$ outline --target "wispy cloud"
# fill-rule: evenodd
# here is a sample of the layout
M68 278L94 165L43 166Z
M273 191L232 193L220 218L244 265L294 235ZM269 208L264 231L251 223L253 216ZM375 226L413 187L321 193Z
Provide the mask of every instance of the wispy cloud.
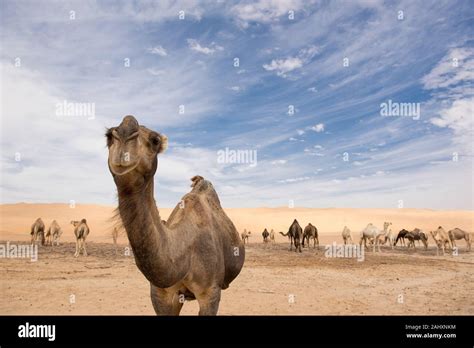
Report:
M114 203L115 189L107 169L103 133L104 127L117 125L125 114L134 114L142 124L168 135L171 149L160 157L156 188L160 205L173 206L189 188L189 177L199 173L212 181L224 206L282 206L294 199L296 205L314 206L395 207L402 198L408 207L472 209L472 120L474 55L468 34L473 13L470 1L444 2L424 2L399 0L393 7L381 1L322 2L304 1L278 1L198 2L185 0L169 2L140 2L108 6L92 1L74 3L75 21L69 19L70 4L45 1L40 5L13 1L2 3L1 106L2 138L1 142L2 202L31 201L64 201ZM258 150L258 166L217 164L216 152L224 147ZM380 116L380 104L389 100L421 103L421 120ZM65 100L95 104L95 119L56 117L55 106ZM402 21L397 19L397 8L407 14ZM296 113L288 114L290 104Z
M213 42L208 46L210 47L201 46L201 45L197 40L193 39L188 39L187 41L190 49L196 52L201 53L206 55L210 55L216 52L216 51L220 51L224 50L224 48L218 45Z
M323 132L325 128L323 123L318 123L320 124L317 124L311 127L310 129L318 133L321 132Z
M163 57L166 56L167 56L167 51L161 45L157 45L159 46L152 47L147 50L152 54L155 54Z

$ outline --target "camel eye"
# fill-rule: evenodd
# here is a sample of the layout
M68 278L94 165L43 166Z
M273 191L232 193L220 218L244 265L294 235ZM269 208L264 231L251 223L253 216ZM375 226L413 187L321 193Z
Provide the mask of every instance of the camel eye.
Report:
M150 141L152 145L156 146L160 144L160 139L158 135L156 134L152 134L150 137Z

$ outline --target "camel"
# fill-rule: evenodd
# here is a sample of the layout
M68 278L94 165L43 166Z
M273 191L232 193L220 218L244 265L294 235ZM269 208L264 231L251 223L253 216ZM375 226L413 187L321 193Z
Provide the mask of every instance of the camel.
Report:
M87 224L87 220L85 219L80 220L82 221L71 221L71 223L74 227L74 232L76 239L76 250L74 256L77 257L80 255L81 251L83 251L83 255L87 257L86 244L86 239L90 231L90 230Z
M466 247L467 251L471 251L471 242L469 233L458 228L455 228L455 229L448 231L448 236L450 240L453 247L457 247L456 246L455 240L465 239L466 243Z
M382 231L371 223L369 223L363 231L362 229L360 236L361 236L360 241L360 245L361 247L363 242L366 249L368 249L367 244L367 240L369 240L373 239L373 251L374 253L377 246L379 253L380 251L380 247L379 238L384 235L385 231L386 230ZM383 223L385 228L385 224L389 224L387 223Z
M263 242L266 243L269 241L269 233L266 228L265 228L263 232L262 231Z
M393 245L396 246L398 243L399 240L402 246L405 246L405 242L406 234L410 232L409 231L405 229L401 229L403 230L400 230L395 241Z
M273 229L271 229L269 236L270 241L271 243L275 243L275 233Z
M249 242L249 238L251 235L251 231L247 231L245 228L244 231L241 235L241 236L243 243L244 244L248 244Z
M384 244L386 244L388 242L392 250L394 249L395 239L395 235L392 230L393 229L389 229L388 233L385 235L385 239L383 243Z
M285 234L282 232L278 232L284 236L288 236L290 240L290 250L291 252L292 248L293 243L295 247L295 252L300 251L298 252L302 252L301 246L300 242L303 236L303 231L301 227L296 219L295 218L287 233Z
M393 243L394 237L391 231L391 228L390 230L388 229L391 224L392 226L392 223L390 222L384 222L384 228L382 233L385 237L384 239L379 241L382 245L384 245L388 242L389 242L392 249L393 249Z
M353 241L350 229L346 226L344 226L342 233L343 240L345 245L351 243L349 244L353 244Z
M118 192L118 213L129 239L138 268L150 283L151 302L157 315L179 315L184 301L197 299L199 306L199 315L217 315L222 290L228 288L231 282L239 275L245 261L245 248L234 225L222 208L217 194L211 182L198 175L192 178L191 192L185 195L163 225L154 197L154 176L158 166L158 154L164 152L167 147L167 137L139 124L135 118L129 115L125 117L119 126L108 129L106 135L109 153L108 165Z
M451 241L447 232L446 232L440 225L437 230L433 231L430 231L430 233L435 241L435 242L437 246L437 255L439 255L439 252L440 248L443 252L443 256L445 253L446 244L450 247L451 251L453 249Z
M313 238L313 248L316 248L316 243L318 247L319 250L319 243L318 232L317 228L310 223L305 227L303 234L302 243L303 248L305 245L305 240L307 240L308 249L310 245L310 238Z
M62 230L56 220L53 220L46 233L46 245L50 245L52 246L56 243L57 246L59 246L59 241L60 237L62 234Z
M41 218L37 218L37 219L33 224L31 227L31 233L30 231L31 239L31 244L35 244L39 236L41 239L41 244L45 246L45 226L43 221Z
M428 238L424 232L417 228L414 229L414 230L405 234L405 238L409 240L407 247L408 250L412 245L415 251L416 250L415 243L415 241L421 241L425 247L426 251L428 247Z

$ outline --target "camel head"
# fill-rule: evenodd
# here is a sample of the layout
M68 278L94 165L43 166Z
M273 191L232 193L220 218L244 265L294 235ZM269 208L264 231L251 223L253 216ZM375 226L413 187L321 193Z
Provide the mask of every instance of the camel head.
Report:
M124 118L119 126L108 129L106 133L107 145L109 152L108 163L110 171L117 185L127 189L140 189L147 180L155 174L158 164L157 155L167 149L167 137L145 127L140 125L133 116L129 115Z

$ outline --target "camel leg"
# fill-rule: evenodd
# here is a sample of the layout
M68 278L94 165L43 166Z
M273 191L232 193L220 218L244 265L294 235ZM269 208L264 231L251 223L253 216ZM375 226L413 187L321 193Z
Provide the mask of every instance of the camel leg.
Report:
M86 256L87 256L86 246L86 242L85 239L81 242L83 243L82 248L83 246L83 255Z
M201 316L212 316L217 315L221 294L221 289L217 287L213 287L206 290L202 293L196 296L200 307L199 314Z
M79 253L79 240L76 239L76 250L74 256L74 257L78 257Z
M178 293L164 290L156 287L152 284L151 285L150 293L152 304L156 314L162 316L166 315L171 316L178 316L184 303L180 300Z

